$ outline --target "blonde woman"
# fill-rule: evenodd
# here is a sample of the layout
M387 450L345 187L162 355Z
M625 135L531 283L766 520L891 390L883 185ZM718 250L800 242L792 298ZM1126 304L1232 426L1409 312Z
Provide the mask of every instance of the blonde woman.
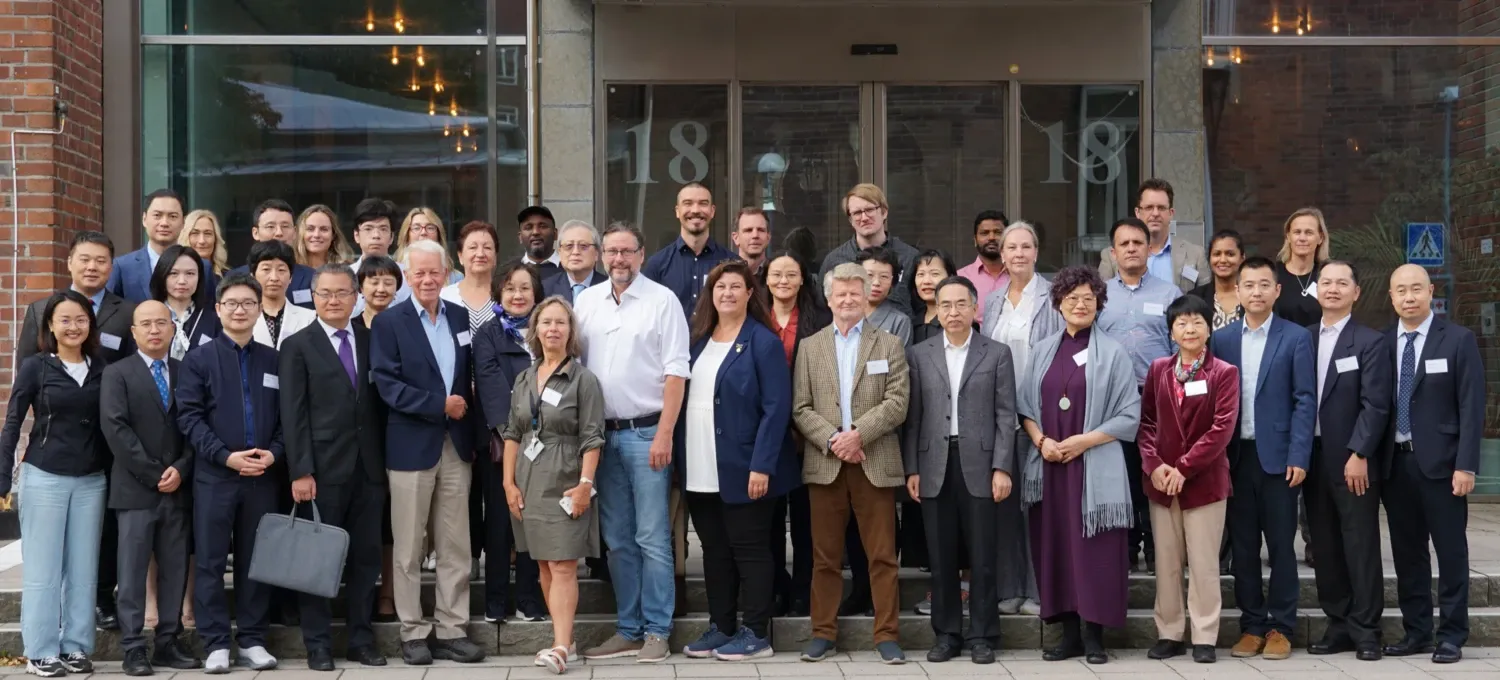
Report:
M348 263L354 260L354 250L339 226L338 219L334 211L326 205L316 203L306 208L296 219L296 235L293 246L297 263L316 269L328 263Z
M199 209L189 213L184 221L185 227L180 233L178 243L191 248L201 257L211 264L213 278L221 277L228 269L227 260L227 251L220 223L214 213L208 210Z
M1317 282L1322 264L1330 258L1329 233L1323 213L1313 206L1296 210L1284 223L1284 241L1277 256L1276 279L1281 288L1281 293L1273 308L1274 314L1304 327L1319 321L1322 316L1317 294Z
M411 209L403 221L398 232L395 257L398 262L402 261L402 253L410 243L425 240L434 241L447 249L445 226L434 210L425 206ZM448 284L455 284L463 278L462 272L455 270L450 273Z

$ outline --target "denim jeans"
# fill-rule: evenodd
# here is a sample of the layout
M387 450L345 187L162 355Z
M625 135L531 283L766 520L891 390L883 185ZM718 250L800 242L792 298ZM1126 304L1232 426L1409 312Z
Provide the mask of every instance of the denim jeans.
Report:
M627 640L640 641L647 633L665 638L670 635L675 604L675 588L671 525L668 504L672 478L670 465L658 471L649 467L649 450L656 427L607 431L605 448L599 464L598 483L601 530L609 550L608 559L617 603L618 633Z
M92 654L95 644L95 611L100 543L106 500L106 478L103 471L80 477L54 475L24 463L19 488L23 562L23 594L21 618L25 656L38 660L75 652Z

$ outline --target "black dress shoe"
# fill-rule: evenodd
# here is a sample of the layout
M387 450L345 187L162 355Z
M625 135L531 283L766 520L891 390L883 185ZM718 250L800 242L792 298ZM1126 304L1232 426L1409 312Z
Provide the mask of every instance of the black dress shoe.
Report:
M147 653L145 647L137 647L125 651L122 668L126 675L136 677L153 675L154 671L147 658Z
M1155 660L1163 660L1180 656L1184 653L1184 642L1165 639L1159 639L1155 645L1148 650L1148 658Z
M96 606L96 623L98 628L108 630L118 630L119 625L117 612L112 604L110 605L102 605Z
M1046 661L1062 661L1080 657L1084 655L1084 650L1081 643L1070 645L1064 645L1050 649L1044 651L1042 659Z
M1352 641L1346 638L1331 639L1327 637L1309 644L1307 651L1313 655L1328 655L1337 654L1354 651L1355 647Z
M1379 642L1370 641L1357 644L1356 659L1363 661L1380 661L1383 655Z
M387 666L387 659L378 652L377 648L371 645L366 645L350 648L347 653L347 660L365 666Z
M1101 649L1087 652L1085 655L1085 660L1088 664L1095 665L1100 665L1105 664L1110 660L1107 652Z
M426 640L410 640L402 643L401 647L403 661L408 665L431 665L433 661L433 656Z
M960 647L945 639L941 639L930 649L926 656L927 661L937 663L946 662L958 655L960 651Z
M995 652L989 642L985 641L976 641L970 648L970 657L972 662L976 664L993 664L996 660Z
M431 652L434 659L439 659L453 661L461 663L476 663L483 660L485 656L484 651L467 637L460 637L446 640L437 640L432 646Z
M204 664L184 648L180 640L173 640L168 642L157 645L151 659L153 666L171 668L177 670L192 670L202 668Z
M330 650L326 648L309 649L306 661L308 668L315 671L331 671L335 670L335 665Z
M1451 643L1445 642L1438 646L1432 655L1432 662L1440 664L1449 664L1456 663L1462 660L1462 652L1460 647Z
M1385 656L1401 657L1434 652L1436 648L1434 644L1430 642L1420 641L1410 638L1404 638L1400 642L1390 645L1384 647L1383 651Z
M1195 663L1216 663L1216 648L1212 645L1193 645L1192 650L1192 657Z

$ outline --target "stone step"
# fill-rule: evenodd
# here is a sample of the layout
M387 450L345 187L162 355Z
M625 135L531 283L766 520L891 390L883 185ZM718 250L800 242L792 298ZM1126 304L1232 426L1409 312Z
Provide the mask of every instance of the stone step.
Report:
M497 626L477 618L468 624L469 635L488 655L531 655L550 644L553 632L550 622L513 622ZM1056 644L1061 634L1060 626L1044 625L1037 617L1001 616L1001 647L1007 649L1036 649ZM1106 631L1107 646L1117 649L1141 649L1151 646L1158 639L1151 610L1131 609L1125 628ZM773 623L773 645L779 653L794 654L811 638L811 623L806 617L777 619ZM1469 647L1500 646L1500 607L1471 608ZM900 643L915 660L934 642L929 618L908 614L900 618ZM871 617L842 617L837 644L840 651L873 650ZM582 649L607 640L616 628L613 616L581 615L575 625L575 636ZM281 658L306 658L299 627L272 626L268 635L268 651ZM674 653L703 634L709 626L707 614L693 614L676 620L670 641ZM1320 638L1327 626L1322 611L1302 609L1292 641L1299 652L1312 640ZM375 624L378 647L399 666L399 623ZM0 652L18 656L23 648L20 623L0 623ZM118 660L122 657L117 631L98 631L95 659ZM1238 638L1238 610L1222 611L1218 648L1231 647ZM1388 641L1401 639L1400 612L1387 608L1382 621L1383 636ZM342 659L346 639L344 623L335 621L332 633L335 658ZM202 656L202 646L195 629L185 632L185 640Z

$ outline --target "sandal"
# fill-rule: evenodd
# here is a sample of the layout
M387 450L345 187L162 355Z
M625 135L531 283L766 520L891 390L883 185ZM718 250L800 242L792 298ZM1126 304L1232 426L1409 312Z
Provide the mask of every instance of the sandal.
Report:
M541 660L546 667L553 673L559 675L566 673L567 669L567 661L569 650L564 647L556 647L542 652Z

